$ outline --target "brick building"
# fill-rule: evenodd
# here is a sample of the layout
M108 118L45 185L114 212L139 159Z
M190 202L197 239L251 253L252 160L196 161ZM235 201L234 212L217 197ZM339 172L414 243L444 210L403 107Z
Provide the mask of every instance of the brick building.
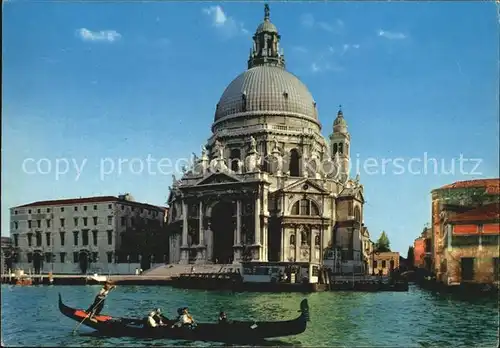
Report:
M414 267L419 268L424 268L430 271L432 262L432 228L425 227L423 231L419 237L414 241L414 258L413 263Z
M392 269L393 270L400 267L400 256L399 252L382 252L374 254L373 268L376 275L380 274L381 270L383 275L389 275Z
M432 192L432 245L433 269L440 281L447 284L457 284L466 282L487 283L498 281L499 260L500 222L499 206L500 192L499 179L485 179L483 180L464 181L445 186Z

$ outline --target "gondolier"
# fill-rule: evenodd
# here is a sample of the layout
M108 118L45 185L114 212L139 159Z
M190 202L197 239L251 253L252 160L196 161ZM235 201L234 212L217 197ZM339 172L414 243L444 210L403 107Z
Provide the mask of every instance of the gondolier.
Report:
M92 305L88 308L86 312L90 314L89 318L91 318L96 315L99 315L102 310L103 309L105 300L110 291L116 287L116 286L111 283L110 281L106 281L106 282L103 287L96 296Z

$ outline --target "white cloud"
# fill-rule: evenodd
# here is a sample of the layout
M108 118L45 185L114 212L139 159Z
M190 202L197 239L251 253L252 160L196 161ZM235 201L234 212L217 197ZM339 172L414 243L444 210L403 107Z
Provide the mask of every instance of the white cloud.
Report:
M313 62L310 67L311 72L313 73L317 73L330 71L337 72L343 71L343 68L339 65L332 61L325 62L324 60L320 59L320 61Z
M378 36L384 37L384 38L392 40L399 40L407 38L407 37L404 33L398 32L383 31L382 29L378 31Z
M313 27L315 23L315 21L313 16L314 15L306 13L308 14L303 14L301 17L301 22L303 26L308 27Z
M344 26L344 22L340 19L336 19L333 24L328 23L323 21L317 22L312 14L306 13L307 14L303 14L300 18L301 25L307 28L311 28L316 27L328 32L337 33L338 33L342 30Z
M94 31L85 28L81 28L77 30L77 35L84 41L97 41L114 42L118 40L122 37L121 34L114 30Z
M247 34L250 32L244 27L243 23L237 21L233 18L227 15L223 10L221 6L217 5L218 6L212 6L208 8L203 9L203 13L210 17L212 21L212 25L217 28L221 30L225 35L229 36L233 36L239 34Z
M342 51L341 55L345 54L348 51L354 49L359 49L360 47L360 45L358 44L344 44L342 47Z

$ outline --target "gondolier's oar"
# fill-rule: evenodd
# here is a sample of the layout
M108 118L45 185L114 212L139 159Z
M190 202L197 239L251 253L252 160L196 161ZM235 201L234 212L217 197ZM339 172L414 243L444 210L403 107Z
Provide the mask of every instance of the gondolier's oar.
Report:
M106 299L107 295L104 297L95 305L93 310L89 312L85 318L79 323L77 325L74 329L73 332L73 334L75 334L80 325L93 313L95 313L95 311L97 307L100 303ZM115 287L113 287L109 290L108 294L112 291Z

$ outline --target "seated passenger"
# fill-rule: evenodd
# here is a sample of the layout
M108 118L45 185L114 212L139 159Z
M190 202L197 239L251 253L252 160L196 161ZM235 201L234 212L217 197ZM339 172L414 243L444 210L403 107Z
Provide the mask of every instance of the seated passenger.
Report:
M227 316L225 312L220 312L219 318L218 320L220 324L223 323L227 323Z
M147 320L148 325L153 328L165 325L162 320L161 312L160 309L157 309L149 313Z
M180 312L180 315L177 321L172 327L177 326L177 327L186 326L190 326L195 324L195 323L191 315L189 314L187 306L183 308L181 308L180 311L178 310L178 314Z

